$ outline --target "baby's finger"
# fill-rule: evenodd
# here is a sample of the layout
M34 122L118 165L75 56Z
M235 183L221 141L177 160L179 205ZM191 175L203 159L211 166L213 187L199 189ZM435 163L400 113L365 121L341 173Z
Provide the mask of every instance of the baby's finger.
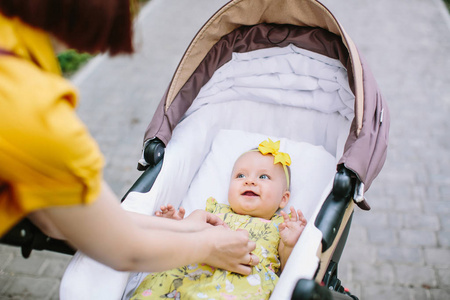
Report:
M297 214L293 206L290 207L291 217L291 221L292 221L296 222L298 219Z
M182 207L180 207L179 212L180 217L183 218L184 218L185 213L185 209Z
M282 216L284 220L284 222L289 221L289 216L286 212L282 211L280 213Z
M299 210L297 211L299 218L299 220L306 225L307 223L307 221L303 214L301 210Z

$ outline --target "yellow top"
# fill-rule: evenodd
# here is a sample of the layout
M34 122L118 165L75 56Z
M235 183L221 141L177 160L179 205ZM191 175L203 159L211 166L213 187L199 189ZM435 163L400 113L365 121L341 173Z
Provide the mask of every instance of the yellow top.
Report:
M13 53L13 55L0 55L0 236L30 212L50 206L79 204L92 202L99 194L102 176L103 158L96 143L89 134L87 129L76 115L74 110L77 103L77 92L70 82L61 77L60 70L48 35L44 32L26 25L16 18L10 19L0 14L0 48Z

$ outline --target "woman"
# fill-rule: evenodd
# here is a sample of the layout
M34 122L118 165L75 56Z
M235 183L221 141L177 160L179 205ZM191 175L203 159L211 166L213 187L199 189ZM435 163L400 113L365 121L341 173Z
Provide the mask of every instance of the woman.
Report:
M245 231L235 232L224 227L222 221L210 214L198 210L182 222L133 214L123 211L116 197L102 180L103 158L96 143L76 115L74 110L77 103L77 93L73 86L61 77L51 41L53 37L71 48L91 53L108 52L112 55L133 52L132 41L132 20L129 0L1 0L0 5L0 237L21 219L28 216L43 232L53 237L64 239L87 255L117 270L150 271L160 271L192 263L199 262L247 275L251 270L248 262L258 263L250 253L255 247ZM181 254L179 248L180 243L184 250Z

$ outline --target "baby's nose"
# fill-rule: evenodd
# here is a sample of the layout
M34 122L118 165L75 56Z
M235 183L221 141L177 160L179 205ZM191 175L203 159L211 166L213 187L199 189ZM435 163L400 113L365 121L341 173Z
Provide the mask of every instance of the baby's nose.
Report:
M253 178L249 177L247 177L245 183L247 185L255 185L255 180Z

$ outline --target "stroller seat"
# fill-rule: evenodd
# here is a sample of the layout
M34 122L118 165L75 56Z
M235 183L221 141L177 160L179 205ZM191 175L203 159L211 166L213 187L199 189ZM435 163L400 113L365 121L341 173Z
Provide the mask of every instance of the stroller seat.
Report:
M292 254L271 299L289 299L298 278L314 278L319 260L316 255L320 246L322 237L321 232L313 224L320 208L331 189L337 162L342 155L345 143L353 117L354 97L349 86L345 67L337 60L290 45L282 48L267 48L244 53L234 53L232 59L217 70L200 92L173 132L172 137L165 150L163 166L151 190L146 193L130 192L121 206L128 210L151 215L162 205L184 206L188 214L195 209L204 209L207 197L214 196L219 202L227 203L227 190L232 167L237 157L266 139L281 140L281 151L288 152L292 158L292 194L289 205L302 210L309 223ZM110 299L130 295L146 274L118 272L93 261L78 252L66 271L61 286L61 299Z

